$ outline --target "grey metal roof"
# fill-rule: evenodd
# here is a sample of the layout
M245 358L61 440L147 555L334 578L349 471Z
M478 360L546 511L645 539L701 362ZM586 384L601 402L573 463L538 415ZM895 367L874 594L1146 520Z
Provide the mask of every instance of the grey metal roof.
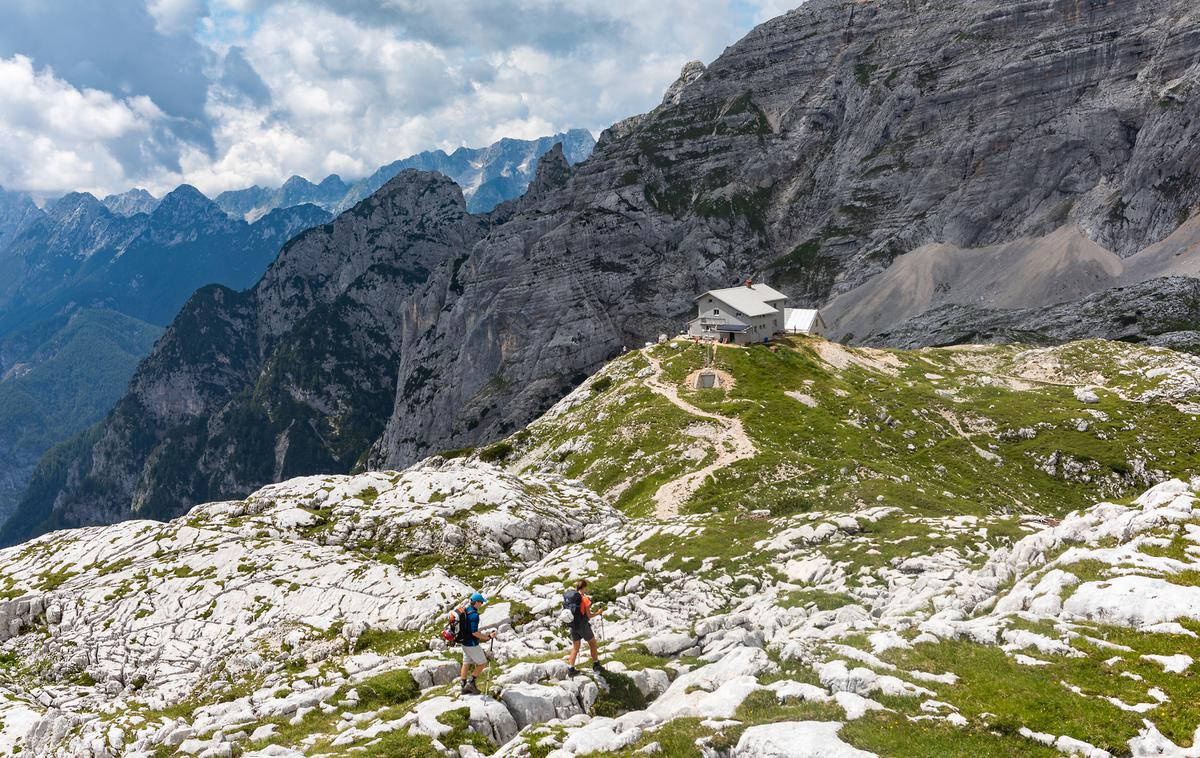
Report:
M706 296L710 296L726 304L749 317L765 316L778 311L777 307L769 306L766 302L781 300L786 300L786 296L771 287L761 284L754 284L749 286L742 286L711 290L694 299L698 300Z

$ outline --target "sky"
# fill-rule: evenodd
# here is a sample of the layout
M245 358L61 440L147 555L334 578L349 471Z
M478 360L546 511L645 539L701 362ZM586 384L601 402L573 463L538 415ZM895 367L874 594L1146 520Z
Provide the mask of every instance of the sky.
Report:
M486 145L502 137L533 138L580 126L598 134L615 121L654 107L687 60L711 61L759 22L787 11L802 0L147 0L0 0L0 186L45 198L80 189L101 195L138 186L159 195L186 181L209 194L255 184L276 185L295 173L317 181L332 172L354 179L387 162L428 149Z

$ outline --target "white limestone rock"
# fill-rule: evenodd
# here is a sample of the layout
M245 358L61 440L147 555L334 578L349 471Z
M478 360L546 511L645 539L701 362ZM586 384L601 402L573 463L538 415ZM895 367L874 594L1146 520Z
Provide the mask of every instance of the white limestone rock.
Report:
M1148 576L1122 576L1100 582L1089 582L1080 586L1064 604L1064 611L1075 617L1110 624L1143 629L1158 624L1184 619L1200 620L1200 587L1176 585L1166 580Z
M735 754L741 758L875 758L875 754L854 748L837 737L842 724L838 722L795 721L753 726L744 731L735 748Z

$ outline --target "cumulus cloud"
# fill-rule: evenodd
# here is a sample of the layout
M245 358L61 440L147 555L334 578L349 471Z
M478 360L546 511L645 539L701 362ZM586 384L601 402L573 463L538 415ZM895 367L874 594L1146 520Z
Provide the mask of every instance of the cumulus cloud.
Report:
M486 144L504 136L530 138L579 125L597 132L617 120L652 107L688 59L710 60L769 12L773 16L781 0L576 0L457 0L115 0L98 5L72 0L20 1L24 10L13 13L20 30L0 24L0 51L48 90L52 84L112 109L109 128L81 121L74 138L48 127L50 119L33 105L0 107L0 132L40 136L56 147L56 158L0 148L0 185L61 191L86 186L121 191L133 180L161 191L186 180L211 193L255 183L274 184L297 172L316 180L333 171L352 178L394 159L426 149ZM64 171L62 155L88 156L86 170ZM85 22L109 34L107 43L77 28ZM41 127L21 127L18 119L40 119ZM79 22L66 18L69 10L83 15Z
M164 33L144 0L18 0L4 4L0 19L0 57L27 56L39 67L50 66L58 77L81 89L93 89L111 93L114 97L147 96L171 118L170 129L178 138L209 150L213 148L206 109L213 52L198 41L190 30ZM176 0L161 3L160 12L174 23L182 18L169 10Z
M86 189L106 187L115 180L128 180L122 161L115 152L122 149L143 150L161 138L161 127L167 118L148 97L142 96L119 99L108 93L93 89L79 89L60 79L49 69L36 70L28 57L18 55L8 59L0 59L0 90L5 94L0 100L0 172L11 186L38 192L57 191L68 187Z

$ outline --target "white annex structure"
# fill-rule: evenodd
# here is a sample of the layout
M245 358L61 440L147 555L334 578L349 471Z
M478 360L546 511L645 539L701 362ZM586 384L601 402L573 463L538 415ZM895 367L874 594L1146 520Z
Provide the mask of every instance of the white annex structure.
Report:
M755 284L748 281L742 286L711 290L695 298L697 306L697 317L688 324L688 335L714 339L725 343L744 344L761 342L784 330L784 303L787 298L784 294L764 284Z
M785 308L785 318L784 331L789 334L804 334L823 335L826 330L826 326L818 310L814 309L799 309Z

